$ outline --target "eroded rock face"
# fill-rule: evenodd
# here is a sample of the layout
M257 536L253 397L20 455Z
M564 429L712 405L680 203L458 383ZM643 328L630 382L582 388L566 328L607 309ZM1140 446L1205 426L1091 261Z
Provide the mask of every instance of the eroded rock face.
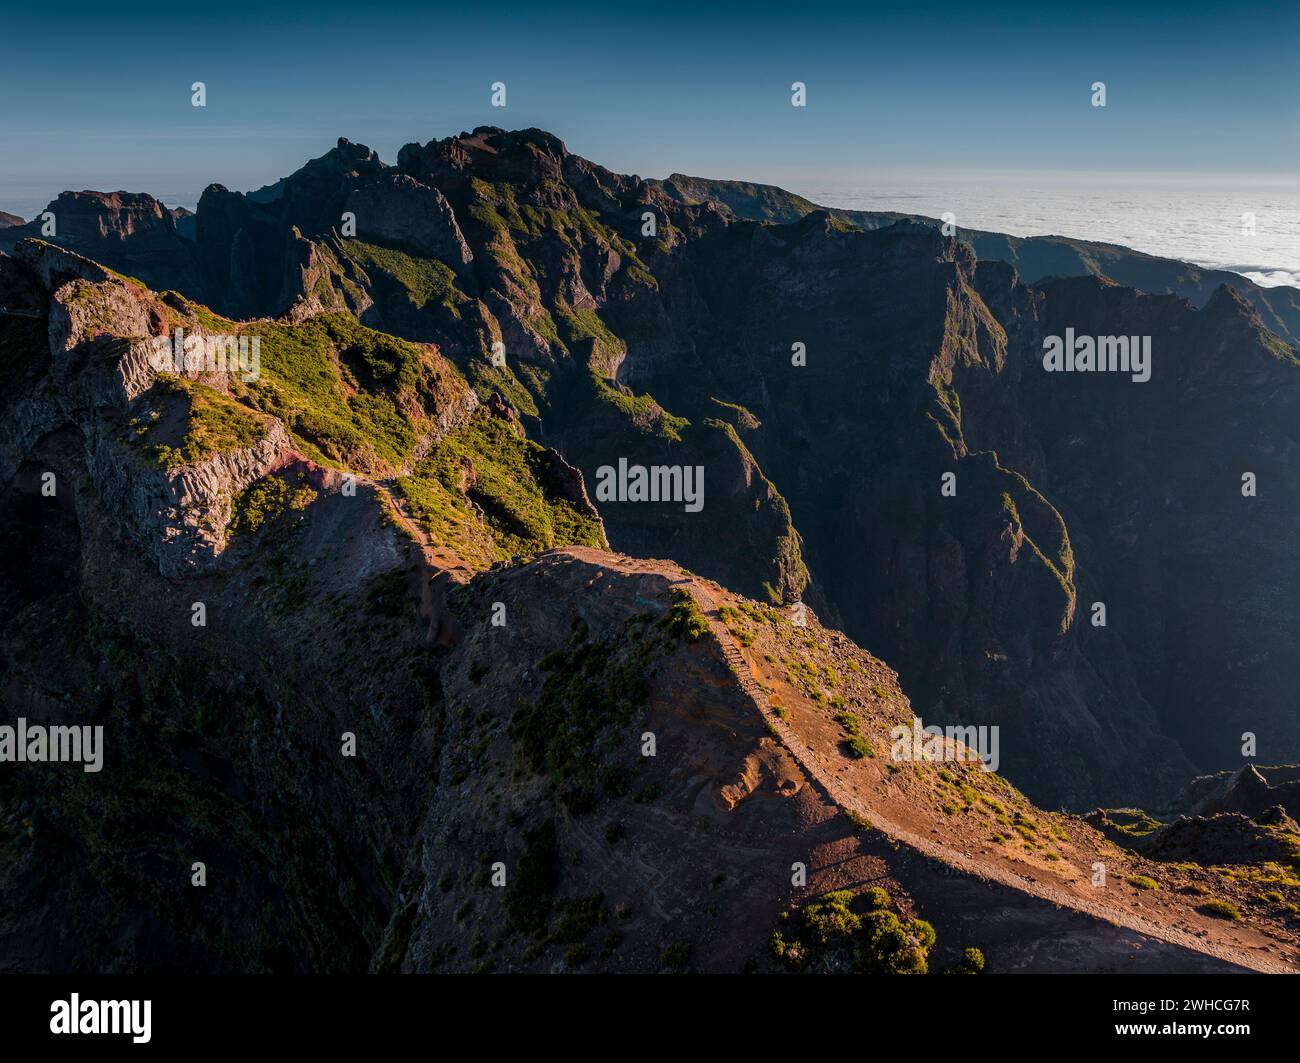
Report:
M174 214L153 197L142 193L64 192L31 222L0 226L0 250L12 251L23 239L34 238L51 241L160 289L169 287L195 292L202 290L193 243L178 233ZM47 232L46 215L52 215L54 232Z
M992 252L911 218L819 211L777 189L679 176L658 183L615 174L575 156L549 133L486 128L402 150L394 168L346 141L281 182L248 196L209 188L196 219L198 248L217 307L238 315L287 311L296 322L338 309L391 333L435 345L486 395L501 390L531 437L558 452L591 486L601 465L628 462L707 469L704 511L596 500L614 547L676 559L754 596L786 601L801 597L900 669L923 718L1004 726L1008 772L1041 801L1079 806L1166 799L1190 772L1230 764L1247 717L1261 712L1284 760L1300 754L1300 724L1277 708L1299 679L1292 655L1300 587L1277 557L1300 478L1289 428L1298 398L1294 355L1265 326L1287 330L1287 315L1228 289L1194 293L1199 311L1173 294L1144 294L1089 275L1029 285ZM1153 337L1153 379L1043 372L1043 338L1066 330ZM1058 252L1084 273L1078 247L1008 246L1037 277ZM358 206L358 233L385 253L367 258L336 231L348 203ZM1240 510L1243 473L1267 485ZM1228 454L1234 471L1205 478ZM944 476L955 476L955 495L939 493ZM791 364L794 345L803 345L807 364Z
M442 193L407 176L398 174L388 176L377 182L350 192L345 208L356 215L358 237L405 246L414 252L445 262L458 270L473 261L473 255L461 232L452 209Z
M1120 931L1071 871L1123 856L1074 819L1049 815L971 764L975 799L935 764L894 774L883 756L848 756L845 705L874 743L912 713L895 674L840 634L787 618L795 597L818 595L823 613L891 648L927 722L1001 723L1003 769L1064 800L1134 782L1156 788L1185 763L1153 710L1131 646L1085 624L1092 590L1135 575L1122 550L1150 532L1089 509L1088 496L1126 503L1104 470L1073 479L1075 433L1147 492L1155 485L1124 447L1177 424L1178 401L1202 402L1227 356L1251 386L1289 393L1284 358L1244 305L1227 294L1202 311L1094 283L1030 288L920 225L849 233L824 214L779 227L756 226L577 164L551 138L484 130L426 153L474 254L461 289L413 257L363 293L369 307L424 329L430 346L401 352L342 318L314 320L365 273L338 238L289 227L290 267L271 253L282 208L325 189L337 197L377 160L352 146L259 199L230 200L228 283L254 300L263 265L302 281L297 319L330 338L317 365L343 388L298 408L273 391L267 405L295 421L257 415L255 436L169 467L133 451L126 429L160 395L146 342L179 319L201 334L210 318L60 249L31 243L0 274L32 316L4 314L3 328L30 328L22 412L6 416L0 463L46 534L41 549L14 554L55 587L41 598L28 580L0 590L5 703L68 718L98 712L115 725L118 763L142 783L110 805L59 801L53 783L36 780L40 811L4 840L2 952L34 968L475 970L488 940L500 969L733 970L771 958L771 929L790 896L785 867L807 860L809 893L885 880L902 914L934 917L943 944L935 970L977 945L1004 969L1203 969L1274 964L1257 924L1247 945L1193 940L1175 917ZM468 572L434 534L456 489L525 527L535 515L485 459L501 457L525 430L551 445L522 450L514 474L571 503L570 520L603 516L611 538L721 577L782 607L746 602L675 565L575 547ZM1181 359L1150 407L1110 390L1092 427L1085 380L1056 391L1035 374L1043 333L1074 321L1177 336ZM393 416L422 427L399 455L409 466L448 444L453 460L423 532L378 478L406 475L363 438L354 449L377 479L346 496L343 479L294 450L375 397L374 380L396 397ZM590 469L620 459L705 467L705 513L589 498ZM231 539L230 500L269 473L317 493L283 539ZM195 847L223 866L220 931L155 887ZM1267 810L1250 825L1236 815L1170 832L1171 853L1231 835L1239 860L1292 822ZM74 843L105 810L117 838L113 911ZM1283 781L1260 772L1202 798L1240 803L1276 797ZM1002 859L990 835L1011 813L1038 842ZM490 429L490 455L447 438L475 416ZM504 854L512 890L483 890L484 854ZM637 244L640 205L660 209L662 244ZM32 506L41 471L58 471L60 508ZM861 833L856 805L892 815L898 831ZM483 367L486 339L509 336L507 365ZM213 401L233 398L214 374L194 373ZM213 626L196 636L188 611L201 596ZM471 178L480 165L509 187L486 191ZM359 738L364 757L339 757L342 733ZM1143 587L1172 596L1177 587L1157 571ZM1178 517L1199 529L1213 505ZM1248 440L1240 412L1223 431ZM640 753L648 730L664 756Z
M103 431L92 435L87 466L107 507L157 565L161 575L174 578L206 574L218 566L227 543L232 502L245 488L301 456L296 453L282 423L268 420L266 436L258 443L174 470L124 460L123 445Z
M217 565L226 544L232 500L254 481L300 457L280 421L264 417L265 436L254 444L174 469L143 458L125 442L124 422L136 402L157 380L151 337L159 335L167 308L142 287L118 279L90 261L53 245L29 241L19 246L17 259L7 261L48 294L47 340L50 353L50 375L43 401L23 404L20 415L5 420L4 467L15 469L40 438L63 426L74 427L84 444L86 469L108 513L169 578L202 573Z

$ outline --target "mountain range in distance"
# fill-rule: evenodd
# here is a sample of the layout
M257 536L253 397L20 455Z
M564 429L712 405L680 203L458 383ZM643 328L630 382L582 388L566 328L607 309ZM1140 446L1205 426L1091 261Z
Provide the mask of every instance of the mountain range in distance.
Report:
M904 215L823 208L775 187L681 176L642 181L573 155L550 133L485 128L401 150L393 166L347 140L277 183L247 195L210 185L192 215L139 193L64 193L31 223L6 215L0 228L0 463L6 488L0 640L7 717L104 727L103 771L67 773L32 764L4 776L6 954L23 970L1297 970L1300 953L1300 724L1292 710L1300 576L1289 549L1297 501L1300 291L1089 241L976 232ZM944 748L937 760L898 753L916 718L963 736L996 727L998 770ZM1089 370L1149 349L1148 375L1044 370L1045 345L1087 337ZM176 371L159 371L157 340L197 339ZM196 907L185 891L199 862L221 904ZM207 356L238 351L234 370Z

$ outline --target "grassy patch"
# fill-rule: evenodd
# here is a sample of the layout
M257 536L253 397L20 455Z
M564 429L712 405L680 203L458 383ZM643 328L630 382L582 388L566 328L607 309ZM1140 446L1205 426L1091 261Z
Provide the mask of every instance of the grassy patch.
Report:
M1205 902L1199 909L1203 914L1230 921L1237 921L1241 919L1242 915L1238 907L1230 902L1216 899Z
M459 429L447 435L407 476L400 477L396 484L411 513L435 542L452 546L463 559L477 567L487 567L491 562L563 545L605 546L605 539L599 519L580 508L557 487L555 458L545 449L518 434L510 422L481 412Z
M707 633L709 629L708 621L700 610L693 596L685 589L677 588L673 590L673 599L671 607L661 623L664 630L672 636L694 642Z
M287 513L303 510L317 498L317 491L300 474L292 485L280 476L268 476L251 484L233 500L229 531L231 535L245 535L255 533L264 526L274 522Z
M339 465L369 473L389 472L401 466L433 427L435 414L459 396L465 385L451 365L424 347L363 327L347 314L324 314L299 324L259 321L255 327L261 340L261 376L249 389L259 408L284 420L307 454L325 464Z
M456 317L460 316L459 306L469 298L457 289L455 273L448 265L436 259L412 256L404 252L350 238L341 243L340 252L372 274L377 270L393 278L404 290L413 305L422 309L432 301L444 307Z
M771 951L782 967L809 973L923 974L928 971L928 955L937 938L931 924L921 919L904 919L890 910L891 900L887 892L877 887L858 895L847 889L826 893L800 910L788 912L783 916L784 929L774 931L770 940Z
M183 436L178 445L156 442L157 420L136 428L136 441L144 443L155 460L169 469L204 461L217 455L251 447L266 436L266 423L249 409L223 393L203 384L181 377L160 374L151 392L165 398L179 399L185 404Z

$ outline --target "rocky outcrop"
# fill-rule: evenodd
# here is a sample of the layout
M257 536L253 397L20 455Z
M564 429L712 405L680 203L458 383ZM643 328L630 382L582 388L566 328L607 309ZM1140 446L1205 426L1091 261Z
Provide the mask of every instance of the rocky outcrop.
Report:
M532 438L562 455L591 486L602 464L705 466L705 508L595 499L614 547L675 559L759 598L808 601L899 669L924 719L1002 726L1010 775L1047 804L1164 802L1192 771L1234 765L1243 728L1265 732L1281 760L1300 750L1300 724L1276 708L1300 678L1292 664L1300 587L1278 558L1300 478L1289 428L1298 402L1295 352L1272 331L1281 318L1240 285L1203 291L1134 277L1151 292L1112 283L1076 255L1075 277L1032 284L971 234L948 239L927 220L820 210L775 188L674 176L660 183L610 173L541 131L485 128L401 150L395 168L347 141L274 186L246 195L210 188L196 217L198 250L218 309L238 315L287 311L294 322L342 309L379 328L438 348L472 383L480 399L500 391ZM1117 374L1045 373L1043 337L1065 332L1153 337L1153 378L1143 384ZM358 232L385 255L362 261L336 230L349 203L357 207ZM1241 495L1246 472L1269 490ZM1233 472L1206 479L1228 456Z
M1278 805L1260 814L1258 819L1234 812L1180 818L1156 831L1141 846L1143 853L1153 859L1165 861L1195 861L1202 864L1223 866L1274 863L1289 864L1300 855L1300 827Z
M69 251L65 251L56 245L42 240L24 238L12 252L13 260L26 267L36 278L47 294L69 280L79 279L95 283L112 280L112 274L101 266L82 255Z
M48 297L47 337L50 375L39 400L21 403L13 416L5 417L4 468L14 470L41 438L66 425L74 426L84 443L86 470L108 514L169 577L200 573L216 566L225 547L232 500L247 486L297 457L285 428L278 420L265 418L265 436L254 444L173 469L145 459L123 439L123 424L130 410L157 380L151 337L167 331L160 326L167 311L147 290L117 278L89 260L49 244L30 240L18 246L16 263L30 284L41 284ZM204 331L190 323L191 331L201 337Z
M473 255L460 230L453 211L442 193L405 175L398 174L387 176L372 184L353 190L346 201L346 210L356 216L356 233L358 237L405 247L415 253L439 260L461 271L473 260Z
M171 288L201 294L201 280L192 243L177 232L175 215L152 196L141 193L64 192L35 220L0 228L0 250L13 250L21 240L32 238L50 241L160 289Z
M1268 814L1272 808L1280 808L1293 819L1300 819L1300 767L1295 765L1259 767L1248 764L1235 771L1200 777L1194 780L1175 802L1175 808L1197 816L1207 816L1222 813L1237 813L1255 819Z
M266 436L253 446L230 451L172 470L136 459L120 442L102 430L91 433L87 466L105 505L166 578L209 574L219 566L228 541L232 502L247 486L300 458L280 421L269 421Z

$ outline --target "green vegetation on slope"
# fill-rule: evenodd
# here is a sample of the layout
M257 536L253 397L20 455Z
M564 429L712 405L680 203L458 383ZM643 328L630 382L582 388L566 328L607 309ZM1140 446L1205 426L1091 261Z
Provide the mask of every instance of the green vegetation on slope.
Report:
M426 348L362 326L345 313L322 315L302 323L260 322L252 327L261 338L261 377L250 389L260 408L283 419L308 455L325 464L340 465L366 473L383 473L399 468L429 431L431 417L462 385L452 366Z
M934 928L925 920L901 918L889 910L891 900L886 890L875 887L857 895L848 889L826 893L802 908L781 914L782 928L773 932L770 944L774 955L786 968L810 973L862 973L925 974L928 970L928 955L936 940Z
M398 479L397 486L413 516L436 542L452 546L460 556L477 567L485 567L493 561L563 545L605 546L599 519L584 512L552 488L554 458L545 449L518 434L511 422L480 412L465 425L445 436L426 458L417 463L411 473Z
M178 443L161 442L157 438L160 421L156 418L134 421L131 426L134 432L133 442L143 443L152 457L169 469L203 461L216 455L252 446L266 437L265 422L242 404L209 386L182 377L160 375L150 393L163 400L178 399L184 403L184 431Z
M267 476L251 484L232 501L233 516L228 526L230 534L252 534L264 526L272 523L286 513L303 510L315 500L317 493L300 473L293 485L280 476Z
M412 304L422 309L432 302L438 303L456 317L460 316L459 306L469 298L456 288L456 276L451 268L437 259L413 256L407 253L351 238L340 243L340 252L372 275L377 271L392 277L406 292Z

